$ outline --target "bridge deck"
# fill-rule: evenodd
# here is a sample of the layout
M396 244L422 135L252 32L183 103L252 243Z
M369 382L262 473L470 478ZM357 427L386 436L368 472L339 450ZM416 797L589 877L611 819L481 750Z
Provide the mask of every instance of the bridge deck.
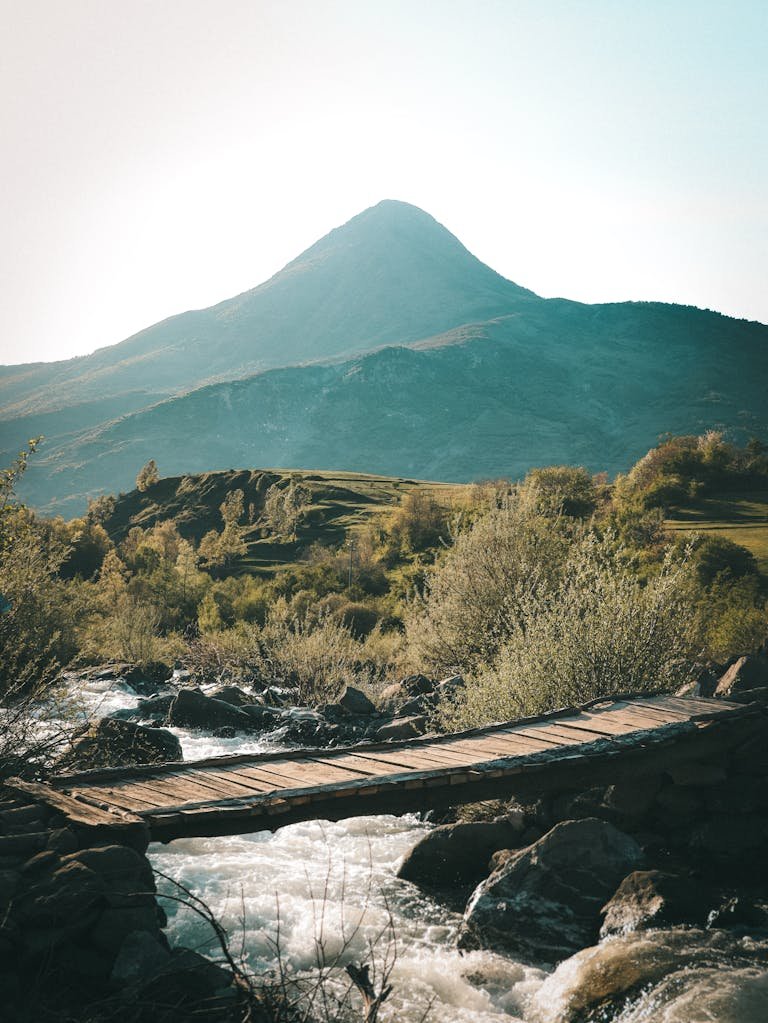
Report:
M61 776L44 785L16 781L15 787L64 812L76 824L98 826L146 822L153 838L164 842L183 836L244 833L278 827L297 820L329 819L447 805L502 796L533 787L545 788L549 777L574 787L607 769L609 779L619 766L638 770L638 753L652 768L655 747L678 748L689 758L701 752L701 739L742 719L751 708L721 701L663 696L632 697L600 701L538 717L452 734L334 749L295 750L266 754L246 754L199 761L96 770Z

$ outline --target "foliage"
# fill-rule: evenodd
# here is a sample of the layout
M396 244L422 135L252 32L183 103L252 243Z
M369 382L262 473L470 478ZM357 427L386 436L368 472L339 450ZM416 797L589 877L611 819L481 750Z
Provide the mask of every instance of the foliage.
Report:
M159 473L157 465L154 459L150 459L142 468L139 472L136 478L136 489L143 493L159 481Z
M559 466L532 469L527 475L523 485L532 490L537 509L542 515L551 516L564 515L575 518L588 518L596 509L598 498L597 488L591 475L582 467Z
M618 692L663 690L675 687L689 677L695 650L695 615L690 596L692 571L688 562L669 554L658 573L645 584L639 579L625 551L615 545L615 537L591 532L574 544L557 585L548 590L528 590L519 602L517 621L494 657L469 682L462 705L453 709L452 722L466 726L541 712Z
M20 453L12 467L0 473L0 593L3 609L0 613L0 695L52 680L60 664L68 661L76 651L74 631L80 593L74 588L68 593L58 574L69 553L67 541L15 500L15 489L38 442L31 441L26 450Z
M492 659L500 646L518 625L523 608L531 597L548 592L557 583L568 549L569 527L558 521L554 522L540 515L529 493L518 492L504 502L503 507L492 509L476 521L469 530L458 535L453 545L426 575L423 597L415 602L408 615L407 635L414 666L428 672L466 671Z
M255 678L268 685L289 686L296 689L300 702L314 704L334 700L346 684L368 687L377 684L385 675L386 664L378 662L373 652L376 647L356 638L350 628L329 615L323 615L316 619L294 617L286 601L279 601L272 609L264 625L240 622L234 628L211 630L190 643L185 659L186 666L204 679L223 678L244 681Z
M298 480L291 479L286 486L284 481L275 482L266 493L263 512L263 521L271 532L278 536L296 537L297 530L302 519L306 515L311 503L312 498L310 489Z

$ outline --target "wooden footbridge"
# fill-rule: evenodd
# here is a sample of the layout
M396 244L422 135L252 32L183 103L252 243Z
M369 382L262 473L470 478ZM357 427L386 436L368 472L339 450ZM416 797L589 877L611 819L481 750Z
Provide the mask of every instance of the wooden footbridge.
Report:
M96 770L60 776L45 784L12 781L9 785L62 812L74 825L102 828L148 827L151 839L166 842L183 837L249 833L310 819L337 820L355 816L412 811L517 795L521 798L590 787L715 757L744 741L761 709L717 700L650 696L632 696L601 701L540 716L459 733L333 749L310 749L230 756L190 762Z

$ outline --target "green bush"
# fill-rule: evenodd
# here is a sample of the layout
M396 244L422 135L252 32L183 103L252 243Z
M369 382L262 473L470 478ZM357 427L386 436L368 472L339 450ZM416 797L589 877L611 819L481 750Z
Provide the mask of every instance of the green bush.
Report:
M610 534L604 538L593 532L573 546L558 584L547 591L529 590L518 603L518 619L493 658L469 680L461 702L449 710L447 724L465 727L580 704L601 696L630 691L664 690L676 687L689 677L695 651L695 608L691 596L691 568L688 562L668 556L657 575L644 584Z

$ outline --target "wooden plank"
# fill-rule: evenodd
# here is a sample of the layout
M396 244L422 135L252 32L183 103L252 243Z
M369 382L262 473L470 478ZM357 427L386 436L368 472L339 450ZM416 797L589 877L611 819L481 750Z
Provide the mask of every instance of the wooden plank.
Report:
M225 769L217 772L209 767L202 770L190 772L193 780L198 780L202 783L209 784L221 790L231 790L231 795L254 794L263 790L262 786L254 780L244 776L239 776L232 770Z
M158 805L162 805L162 801L176 803L197 800L221 798L221 792L215 786L192 779L186 776L186 772L181 772L176 775L146 780L118 787L126 789L126 794L129 798L132 791L141 798L150 800L154 798L158 800Z
M128 798L121 789L103 788L99 787L88 790L78 790L92 802L99 802L109 808L115 807L121 810L126 810L132 813L139 813L143 811L157 809L161 804L156 801L152 802L146 799L142 799L133 794Z
M92 826L108 826L113 827L142 822L140 817L129 812L106 811L42 784L25 782L20 779L10 778L5 783L6 787L23 793L42 803L62 812L72 822Z
M712 707L709 703L692 698L685 698L665 696L651 700L641 700L633 701L633 706L648 709L658 710L688 719L701 714L718 713L719 708Z
M499 738L499 741L495 741L485 752L491 756L498 758L511 756L513 757L534 754L550 748L550 743L515 734ZM466 751L476 756L478 749L477 740L458 740L451 744L451 748L460 751Z
M360 772L350 772L349 770L327 765L318 765L310 761L305 762L290 762L280 765L278 774L278 766L240 767L239 771L248 776L267 781L274 779L274 789L303 787L314 782L318 782L326 785L347 780L352 776L360 778Z
M627 732L619 732L603 728L602 724L598 724L591 721L587 722L579 720L578 722L565 721L557 725L557 728L562 730L567 733L571 731L582 738L581 741L596 741L600 739L611 739L618 735L622 735L639 729L635 727L630 727ZM591 736L591 740L586 737Z
M583 712L571 720L575 724L593 725L601 730L617 736L626 734L636 729L627 722L622 723L605 713L599 713Z
M583 743L594 742L603 739L609 739L613 737L613 733L607 732L594 726L590 727L584 724L578 725L565 721L561 724L547 726L547 733L562 740L567 745L578 745Z

